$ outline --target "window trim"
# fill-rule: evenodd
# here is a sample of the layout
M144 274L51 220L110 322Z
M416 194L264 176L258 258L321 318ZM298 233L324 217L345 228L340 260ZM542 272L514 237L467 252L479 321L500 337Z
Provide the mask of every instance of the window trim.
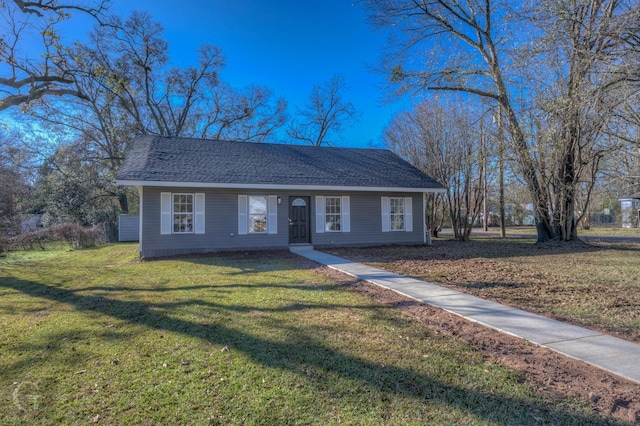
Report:
M275 195L257 194L238 194L238 235L253 235L278 234L278 211L277 196ZM266 230L263 232L255 232L251 231L250 197L264 197L266 200Z
M324 196L324 228L325 232L330 233L338 233L343 232L343 224L342 201L342 197L338 196ZM339 213L331 213L327 212L328 203L326 202L330 199L339 201L338 202ZM337 222L339 229L335 230L328 227L329 223L327 221L328 216L338 216L338 222ZM335 223L334 221L330 223Z
M171 212L172 234L195 234L195 193L178 192L180 193L171 193ZM191 229L188 231L175 231L176 219L177 215L191 216ZM191 197L191 212L180 212L175 210L176 204L176 198L182 196Z
M267 234L269 230L269 226L268 219L269 215L268 196L266 195L248 195L247 199L248 203L247 212L247 221L248 219L247 230L248 234L253 235ZM265 213L251 213L251 198L263 198L265 206ZM258 231L252 230L252 218L257 216L264 217L264 231Z
M351 233L350 195L332 195L328 196L318 195L315 198L315 230L316 234L326 233ZM326 198L340 198L340 230L326 230Z
M383 196L381 199L381 218L382 232L414 232L413 225L413 197L404 197L392 196L394 197ZM403 223L404 229L391 229L392 222L391 205L391 199L404 199L403 216Z
M177 192L160 192L160 235L182 235L205 234L205 193ZM174 195L192 195L192 212L175 212ZM191 224L192 224L191 231L180 232L174 231L175 214L192 214Z
M406 232L406 205L404 197L389 197L389 232ZM402 213L393 213L392 208L393 200L402 202ZM394 216L402 216L402 228L396 229L393 228L394 222Z

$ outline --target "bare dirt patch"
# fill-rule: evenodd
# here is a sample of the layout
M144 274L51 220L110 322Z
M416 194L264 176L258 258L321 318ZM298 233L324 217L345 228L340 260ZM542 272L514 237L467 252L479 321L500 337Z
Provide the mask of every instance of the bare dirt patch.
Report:
M413 246L375 247L359 249L331 249L331 253L356 261L370 264L399 274L429 281L477 296L636 342L640 342L640 280L638 274L640 267L640 244L617 243L613 246L609 243L587 244L583 243L534 245L531 241L486 239L468 242L436 241L433 246Z
M318 267L317 271L356 291L369 297L377 302L395 309L438 333L461 340L481 352L488 361L502 364L522 374L523 380L537 388L541 394L558 399L574 398L588 402L595 410L610 414L617 419L627 422L640 423L640 386L585 363L563 356L545 348L530 344L522 339L507 335L485 327L439 309L413 300L372 284L356 280L346 275L325 267ZM388 248L331 250L336 254L358 261L371 260L374 255L377 261L401 262L404 266L418 268L417 259L411 259L412 252L415 257L415 251L399 248L394 251ZM434 263L456 259L462 263L453 267L462 270L468 268L473 269L470 273L484 276L480 270L485 263L473 260L473 255L467 252L464 259L443 253L439 254L440 259L431 259ZM512 286L500 285L501 289L519 289L512 279ZM599 249L586 246L576 250L588 252ZM544 277L532 275L530 281L544 280ZM529 280L519 284L528 285Z

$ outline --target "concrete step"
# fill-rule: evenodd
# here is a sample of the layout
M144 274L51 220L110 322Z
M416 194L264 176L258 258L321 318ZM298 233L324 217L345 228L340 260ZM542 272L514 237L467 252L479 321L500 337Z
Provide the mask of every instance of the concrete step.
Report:
M313 250L314 248L315 247L311 244L307 243L298 243L294 244L289 244L289 248L290 252L295 253L296 253Z

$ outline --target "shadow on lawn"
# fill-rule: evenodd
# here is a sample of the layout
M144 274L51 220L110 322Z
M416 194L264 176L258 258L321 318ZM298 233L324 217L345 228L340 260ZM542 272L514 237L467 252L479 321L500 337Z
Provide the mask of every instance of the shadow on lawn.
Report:
M211 290L219 292L222 290L243 288L250 289L255 288L256 284L224 284L220 285L205 284L198 285L171 287L158 287L154 288L144 287L116 286L93 286L76 288L73 292L96 291L112 292L129 291L133 292L138 291L157 293L162 293L175 291L196 290ZM309 286L293 284L292 285L282 284L260 284L261 288L285 289L300 290L312 290L319 291L335 289L334 285L317 285Z
M231 351L240 351L265 366L287 370L301 374L310 369L318 370L323 374L333 374L361 382L363 386L374 388L380 391L440 402L477 416L482 419L500 424L508 424L516 413L531 424L537 424L540 420L536 418L538 412L548 412L555 420L563 423L588 424L606 423L595 419L558 410L554 411L543 405L533 404L529 401L481 392L474 389L449 385L431 377L406 368L372 363L354 356L342 353L324 345L312 331L303 334L298 327L287 341L279 342L264 339L215 323L205 324L187 321L170 316L159 310L170 306L139 301L125 301L112 299L101 295L82 295L77 293L86 291L90 288L74 290L50 286L37 282L21 280L4 276L0 281L0 286L37 298L42 298L72 305L78 310L95 312L120 320L199 338L214 344L227 346ZM187 303L209 304L216 309L238 312L251 309L246 307L228 307L199 300ZM294 303L287 309L300 310L322 307L331 308L335 305L307 305ZM364 309L373 309L365 305Z
M25 377L23 372L38 371L38 365L47 357L64 357L64 367L73 368L85 364L90 355L91 347L85 343L92 340L116 341L133 337L131 333L107 330L99 332L93 331L74 331L73 334L67 333L50 333L44 340L37 343L33 342L28 343L24 342L19 344L13 343L9 345L12 351L20 353L27 352L37 355L30 357L24 357L18 362L11 364L5 362L0 365L0 377Z

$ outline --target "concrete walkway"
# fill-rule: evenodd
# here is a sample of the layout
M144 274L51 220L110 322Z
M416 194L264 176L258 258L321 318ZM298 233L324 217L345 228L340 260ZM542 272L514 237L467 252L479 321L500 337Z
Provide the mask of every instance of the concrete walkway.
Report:
M607 371L640 384L640 345L607 335L554 320L518 309L482 299L428 282L407 277L314 250L308 247L292 247L291 251L315 262L332 268L357 278L397 292L421 302L438 307L467 319L505 333L525 339L531 342L551 349L562 354L588 363Z

